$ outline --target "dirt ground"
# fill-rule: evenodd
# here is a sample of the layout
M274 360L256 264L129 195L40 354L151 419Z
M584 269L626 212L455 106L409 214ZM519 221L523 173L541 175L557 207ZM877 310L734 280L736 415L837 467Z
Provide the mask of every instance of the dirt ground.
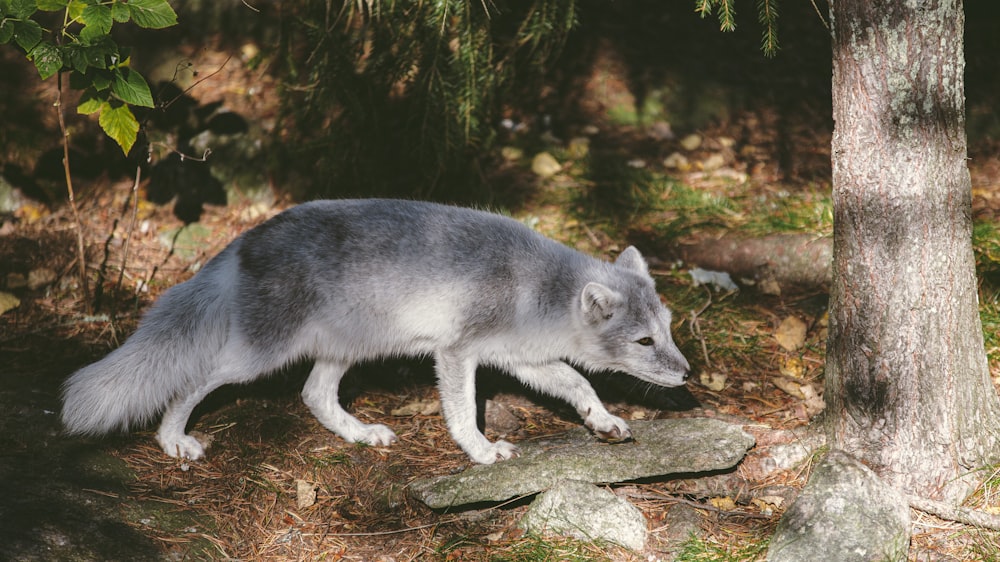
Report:
M151 428L101 440L67 438L60 433L58 387L70 372L105 355L133 331L142 312L167 288L188 278L235 236L294 203L278 186L271 202L233 198L224 206L207 206L189 241L173 236L183 225L169 205L134 204L131 177L104 173L78 181L80 220L87 253L88 295L78 281L77 222L55 188L47 188L0 225L0 279L21 275L30 286L9 289L21 304L0 316L0 556L30 560L220 559L319 560L590 560L716 559L757 560L783 509L809 476L811 458L785 469L763 471L771 446L811 440L809 404L768 382L782 371L822 388L825 295L819 290L771 296L748 290L734 296L706 293L671 264L671 240L651 240L658 284L677 314L676 337L700 374L726 376L721 389L709 377L689 384L687 392L662 392L613 376L594 375L599 394L626 420L709 415L742 423L758 438L758 449L733 474L632 483L614 490L638 506L650 522L650 547L640 554L609 546L525 537L514 524L527 505L522 501L460 513L433 512L406 495L406 484L415 478L458 471L470 464L450 439L438 412L393 415L394 410L436 397L428 361L389 361L356 368L344 385L344 401L361 420L390 424L401 442L386 449L348 445L322 428L297 397L309 364L295 365L256 384L217 391L197 409L192 428L212 441L207 460L189 463L168 458L156 447ZM793 71L764 93L719 96L712 116L695 128L664 137L657 125L614 122L606 117L616 108L641 105L637 79L631 57L641 47L627 38L605 47L576 82L584 93L565 114L568 132L579 123L599 126L590 149L658 168L690 131L707 140L692 161L724 153L726 168L748 182L717 182L698 167L668 172L690 185L726 196L738 189L744 200L776 198L786 191L821 194L828 190L830 121L822 87L825 70L811 68L810 45L795 45L800 36L790 32L785 47ZM525 165L507 162L494 172L512 184L511 211L548 235L596 255L611 257L627 243L650 241L653 222L664 218L631 213L628 220L590 220L566 202L566 192L585 191L570 177L542 182ZM570 408L513 385L498 373L481 373L480 394L515 416L518 426L504 431L514 441L555 433L580 423ZM29 162L43 151L28 146L54 131L49 92L9 52L0 64L18 94L1 97L3 114L19 113L37 122L37 132L22 132L24 146L5 136L5 164ZM998 536L915 513L914 560L962 560L984 551ZM979 121L970 150L976 220L994 220L1000 207L1000 147L990 136L989 116ZM243 115L273 115L273 105L244 95L247 83L265 83L265 78L240 64L228 64L191 92L203 102L220 100ZM688 60L669 76L731 75L739 60L705 70ZM970 114L988 113L987 79L970 78ZM781 341L782 326L788 317L799 318L806 330L792 353ZM203 68L219 68L227 52L203 47L186 53ZM684 550L688 533L702 540L701 554ZM743 77L764 65L757 59L735 72ZM301 503L302 482L317 495ZM498 438L496 428L486 419L487 437ZM705 87L726 90L721 77ZM979 28L970 16L970 34Z

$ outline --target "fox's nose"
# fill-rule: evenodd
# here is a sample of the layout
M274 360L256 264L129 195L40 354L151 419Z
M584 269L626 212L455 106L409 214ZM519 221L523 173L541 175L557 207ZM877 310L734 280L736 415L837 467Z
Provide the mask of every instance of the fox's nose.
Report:
M688 361L682 355L681 360L681 370L683 371L682 380L685 382L690 378L692 369Z

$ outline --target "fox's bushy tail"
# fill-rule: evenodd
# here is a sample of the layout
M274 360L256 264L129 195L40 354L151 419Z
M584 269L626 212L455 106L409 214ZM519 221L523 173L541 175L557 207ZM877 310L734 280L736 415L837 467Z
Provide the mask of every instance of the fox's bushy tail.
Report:
M167 291L145 317L138 330L119 348L101 360L78 370L67 379L62 388L63 403L62 420L66 431L71 434L98 435L124 430L148 423L158 416L173 399L186 393L204 381L214 367L213 363L225 342L228 329L228 315L225 309L225 300L212 274L204 270L198 276Z
M150 360L153 355L162 355L140 345L138 339L147 339L133 337L121 347L99 361L76 371L64 384L62 419L66 431L72 434L85 434L98 435L127 429L132 426L146 424L160 413L169 401L177 394L176 379L163 370L172 370L169 363ZM149 340L148 345L159 346L164 344Z

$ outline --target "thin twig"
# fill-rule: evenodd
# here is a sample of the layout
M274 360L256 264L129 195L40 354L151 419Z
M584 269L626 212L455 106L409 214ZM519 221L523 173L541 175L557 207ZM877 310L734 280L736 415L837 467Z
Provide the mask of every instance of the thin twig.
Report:
M323 537L365 537L382 536L405 533L433 527L462 520L456 517L449 520L445 520L440 522L431 523L399 529L386 531L370 532L340 533L325 533Z
M130 193L131 203L131 216L129 225L126 230L119 270L119 276L116 283L115 294L120 295L127 264L130 242L132 238L137 218L139 194L138 190L141 180L141 165L137 165L134 183ZM112 300L111 320L111 324L116 340L118 331L118 298ZM138 295L138 289L135 294Z
M197 87L203 82L211 78L220 73L233 57L233 55L229 55L225 61L214 71L194 83L173 99L163 104L163 108L167 108L182 96L185 95Z
M151 142L149 145L151 152L154 147L166 149L167 151L172 152L178 155L182 161L187 160L199 162L207 162L208 158L212 153L211 148L206 148L203 153L202 157L192 156L181 151L176 148L161 142Z
M603 246L601 242L597 236L589 226L583 223L580 223L585 233L595 247L599 248Z
M141 165L137 165L135 177L130 196L132 199L132 211L129 225L126 232L118 278L116 285L116 292L120 292L124 277L128 256L130 241L132 237L137 219L139 193L138 190L141 180Z
M76 202L75 193L72 182L69 151L69 134L66 127L62 102L62 73L57 73L57 96L55 104L62 139L63 153L63 165L69 202L74 219L77 232L77 245L79 278L85 305L88 313L92 310L92 306L86 269L86 259L83 234L83 227Z
M828 31L831 29L829 24L826 19L821 12L817 5L815 0L810 0L813 7L819 17L821 22Z
M468 518L460 516L454 516L454 517L442 519L432 523L402 528L394 530L370 532L346 533L326 533L323 537L361 537L380 536L404 533L435 527L462 521ZM515 497L496 505L491 506L483 510L484 512L498 510L508 505L522 500L533 494L523 494Z
M103 303L103 296L106 273L111 253L111 247L114 240L114 236L122 217L126 214L124 208L121 213L121 217L113 218L111 227L104 241L103 248L103 256L97 269L97 276L93 301L95 314L101 311Z
M708 294L708 301L697 311L692 311L691 314L690 328L693 336L700 341L705 361L706 368L711 369L711 363L707 349L707 345L704 337L700 329L699 317L712 303L712 295L711 290L706 287Z
M176 231L172 237L167 253L161 262L153 267L149 275L144 282L144 286L148 287L151 286L154 279L160 268L164 266L175 253L176 245L178 239L184 228L181 228ZM133 307L135 311L138 311L140 292L136 291Z
M724 517L741 517L755 519L770 519L773 517L770 516L742 511L726 510L707 503L697 501L685 498L679 495L666 493L652 494L629 491L622 491L621 494L633 499L660 501L685 504L694 508L718 514Z

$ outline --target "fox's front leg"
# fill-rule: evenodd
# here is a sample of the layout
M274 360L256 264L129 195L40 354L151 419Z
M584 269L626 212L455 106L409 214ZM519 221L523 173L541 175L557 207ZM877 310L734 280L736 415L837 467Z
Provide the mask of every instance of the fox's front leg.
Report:
M438 352L435 357L436 361L435 366L442 407L442 412L450 433L455 441L468 455L473 461L483 464L490 464L517 456L517 447L502 439L494 443L489 441L478 428L476 421L477 417L475 385L476 362L450 353Z
M521 365L514 369L513 374L527 386L554 397L563 399L574 407L583 420L586 427L604 441L613 442L625 441L632 438L632 433L627 423L622 419L609 413L585 377L566 363L559 361L541 365Z

